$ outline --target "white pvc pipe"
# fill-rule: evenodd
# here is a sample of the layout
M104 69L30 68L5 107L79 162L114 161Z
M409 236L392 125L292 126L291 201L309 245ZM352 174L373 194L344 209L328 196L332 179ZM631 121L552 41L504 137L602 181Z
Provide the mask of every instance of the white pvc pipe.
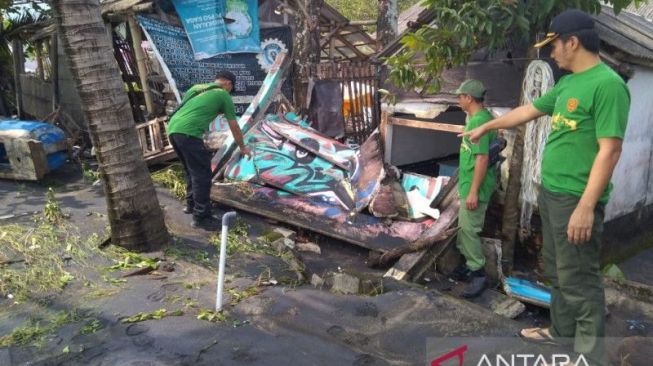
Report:
M224 273L226 257L227 240L230 222L233 217L234 219L237 215L236 212L232 211L225 214L222 218L222 228L221 235L220 252L217 286L215 311L220 312L222 308L222 304L224 281Z

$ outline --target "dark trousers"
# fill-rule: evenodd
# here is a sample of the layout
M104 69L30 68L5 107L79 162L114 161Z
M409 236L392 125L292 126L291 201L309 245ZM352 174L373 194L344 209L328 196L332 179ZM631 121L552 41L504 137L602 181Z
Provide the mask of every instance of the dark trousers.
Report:
M573 339L574 351L585 355L591 366L601 366L605 364L604 336L605 332L605 302L600 265L601 238L603 230L604 208L603 204L597 204L594 213L594 221L590 241L575 246L567 241L567 228L569 220L580 199L571 195L556 193L541 189L539 200L539 210L542 221L543 237L543 256L546 274L552 283L552 302L550 311L552 323L550 331L553 338L561 338L562 344Z
M169 137L173 148L183 165L186 177L187 189L187 193L186 198L187 206L193 210L193 215L195 219L201 219L211 215L210 193L212 174L210 165L211 159L211 155L205 147L202 139L182 134L173 133Z

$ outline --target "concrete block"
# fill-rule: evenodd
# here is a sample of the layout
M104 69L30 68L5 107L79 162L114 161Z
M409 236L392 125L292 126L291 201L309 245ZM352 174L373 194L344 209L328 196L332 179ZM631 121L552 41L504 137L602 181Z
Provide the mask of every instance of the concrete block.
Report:
M345 273L338 273L333 275L333 284L330 290L335 293L348 294L358 294L360 289L360 282L361 282L359 278Z
M305 243L298 243L296 246L297 250L301 252L311 252L320 255L321 253L321 248L316 244L312 242L307 242Z
M313 274L311 277L311 285L313 285L315 287L321 287L323 286L325 282L323 278L322 278L316 274Z
M285 238L281 238L271 243L271 246L276 249L276 250L281 251L291 250L295 248L295 241L290 239Z
M518 316L526 310L526 308L524 304L517 300L506 296L498 296L493 299L490 305L493 312L499 315L512 319L516 318Z
M278 227L274 229L273 232L281 234L284 238L294 240L296 239L296 232L292 230L281 227Z

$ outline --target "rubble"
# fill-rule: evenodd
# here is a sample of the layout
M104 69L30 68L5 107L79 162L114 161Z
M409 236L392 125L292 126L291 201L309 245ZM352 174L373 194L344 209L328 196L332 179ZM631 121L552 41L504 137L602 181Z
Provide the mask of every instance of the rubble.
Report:
M316 274L313 274L311 277L311 285L315 286L314 287L320 288L325 285L325 280L321 277Z
M291 250L295 248L295 241L291 239L285 238L281 238L272 242L271 245L274 248L279 251Z
M332 278L332 283L331 292L345 294L358 294L360 290L361 280L357 277L344 273L335 273Z
M280 227L278 227L273 230L273 232L279 234L284 238L292 240L296 240L296 232L292 230Z
M514 319L525 311L526 309L525 305L521 302L515 299L501 295L503 296L498 296L491 302L490 306L493 312L499 315L512 319Z
M316 244L312 242L308 242L304 243L298 243L296 246L297 250L301 252L309 252L314 253L320 255L321 253L321 248Z

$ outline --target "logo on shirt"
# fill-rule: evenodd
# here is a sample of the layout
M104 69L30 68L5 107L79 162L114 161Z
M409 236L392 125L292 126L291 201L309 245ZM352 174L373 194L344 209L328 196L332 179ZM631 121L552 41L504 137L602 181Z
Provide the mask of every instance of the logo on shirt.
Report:
M577 121L575 120L565 118L561 113L555 113L552 117L552 130L556 131L560 130L565 129L573 131L577 129Z
M567 110L568 112L572 112L576 110L578 106L579 102L580 101L576 98L569 98L567 102Z
M466 142L466 138L463 138L463 140L461 144L461 151L471 152L471 148L469 146L467 140Z

